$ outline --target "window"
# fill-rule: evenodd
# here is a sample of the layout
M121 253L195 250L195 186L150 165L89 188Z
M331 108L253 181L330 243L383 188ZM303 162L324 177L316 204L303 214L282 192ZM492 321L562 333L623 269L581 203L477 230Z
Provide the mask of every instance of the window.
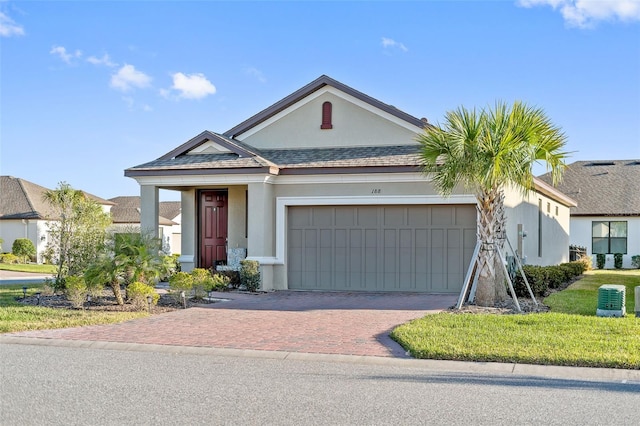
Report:
M324 102L322 105L322 120L321 129L332 129L332 106L331 102Z
M555 206L555 215L558 216L559 214L559 207L557 206Z
M543 210L543 203L542 199L539 199L538 208L539 206L538 217L538 257L542 257L542 238L543 234L542 230Z
M613 254L618 253L627 254L627 221L592 221L592 254Z

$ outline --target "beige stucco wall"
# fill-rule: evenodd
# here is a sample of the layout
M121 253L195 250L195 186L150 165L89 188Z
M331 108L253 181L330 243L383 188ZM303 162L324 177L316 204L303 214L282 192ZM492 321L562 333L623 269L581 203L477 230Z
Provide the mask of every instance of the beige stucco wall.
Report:
M230 186L228 189L228 248L247 248L246 225L246 196L247 186L241 185L243 186Z
M331 93L327 92L301 106L264 128L249 136L241 135L237 138L257 148L317 148L355 146L401 145L415 143L414 139L420 128L408 129L389 120L384 119L380 116ZM322 104L326 101L332 102L332 129L320 129L322 118Z
M521 255L526 258L526 264L541 265L553 265L569 261L569 246L570 220L568 207L540 193L532 192L524 196L517 190L510 189L505 192L505 203L507 219L507 235L515 251L517 249L518 239L517 225L522 224L527 236L522 239L523 251ZM539 216L539 200L542 200L542 239L539 238L538 220ZM542 247L542 256L539 256L539 242ZM556 215L556 206L558 211Z

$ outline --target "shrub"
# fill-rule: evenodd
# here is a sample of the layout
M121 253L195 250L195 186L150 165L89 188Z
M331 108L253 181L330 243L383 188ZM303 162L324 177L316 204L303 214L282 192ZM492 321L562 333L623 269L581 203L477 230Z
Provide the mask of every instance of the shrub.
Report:
M240 278L242 285L244 285L247 291L254 292L258 290L260 286L260 281L259 262L254 260L245 260L247 259L241 261Z
M523 265L523 270L534 295L542 295L547 291L548 287L546 279L546 275L543 267L535 265ZM518 274L515 279L514 288L518 297L530 297L523 278L521 274Z
M80 276L67 276L65 282L65 296L71 303L75 308L82 308L87 296L88 292L87 286L85 282L84 277Z
M238 271L234 271L230 270L228 271L217 271L216 274L218 275L222 275L229 279L229 283L227 284L232 287L231 288L235 289L239 288L239 287L241 283L240 279L240 275Z
M191 275L193 278L193 287L194 297L200 299L204 298L208 292L213 288L213 278L209 270L202 268L196 268L191 271Z
M623 264L623 254L621 253L615 253L614 256L614 265L615 269L621 269Z
M25 260L34 260L36 256L36 249L32 241L26 238L19 238L14 241L12 247L12 253L16 256L25 258Z
M605 265L606 258L605 254L597 254L596 257L596 264L598 269L603 269Z
M11 253L7 253L3 254L0 254L0 263L11 264L17 264L21 263L21 258Z
M156 305L160 297L153 287L138 281L132 283L127 286L127 299L135 308L139 310L143 310L147 308L148 302L147 297L151 296L153 305Z
M216 291L224 291L228 290L231 280L229 276L225 274L224 274L217 273L212 276L213 284L211 290Z
M592 257L588 255L582 255L573 263L579 263L584 265L584 268L582 272L590 270L594 269L593 268Z
M55 289L53 280L49 278L45 278L41 290L41 294L44 296L53 296L55 293Z
M631 257L631 264L636 268L640 269L640 255L635 255Z
M176 300L180 301L180 293L183 291L188 294L192 290L193 286L193 276L188 273L182 271L172 275L169 279L169 285L171 292L173 296Z
M565 280L565 274L563 270L558 266L549 266L544 268L546 277L546 281L549 288L554 289L559 288Z

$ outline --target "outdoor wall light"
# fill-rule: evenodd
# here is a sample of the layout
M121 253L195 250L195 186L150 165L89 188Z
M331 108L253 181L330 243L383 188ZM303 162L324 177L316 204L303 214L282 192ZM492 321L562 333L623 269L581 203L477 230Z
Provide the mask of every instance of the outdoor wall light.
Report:
M22 287L23 294L23 298L26 298L27 287L25 286Z

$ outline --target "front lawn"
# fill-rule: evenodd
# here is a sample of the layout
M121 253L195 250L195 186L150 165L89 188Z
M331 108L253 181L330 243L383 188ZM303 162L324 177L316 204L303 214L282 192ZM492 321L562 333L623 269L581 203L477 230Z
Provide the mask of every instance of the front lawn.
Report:
M63 328L90 325L114 323L147 316L147 312L90 311L70 309L56 309L37 306L30 306L19 303L15 299L23 296L22 285L2 285L0 289L0 333L45 329ZM41 290L41 285L29 285L27 292L31 295Z
M14 264L0 263L0 270L14 271L21 272L35 273L46 274L56 274L57 270L56 266L52 265L38 264Z
M566 289L545 299L544 303L551 308L551 312L521 315L500 315L444 312L439 314L429 315L397 327L390 336L417 358L498 362L640 369L640 320L634 317L634 287L640 285L640 270L609 271L588 271L581 280L576 282ZM595 316L598 294L598 287L603 284L624 284L626 288L626 304L627 316L623 318L604 318Z

